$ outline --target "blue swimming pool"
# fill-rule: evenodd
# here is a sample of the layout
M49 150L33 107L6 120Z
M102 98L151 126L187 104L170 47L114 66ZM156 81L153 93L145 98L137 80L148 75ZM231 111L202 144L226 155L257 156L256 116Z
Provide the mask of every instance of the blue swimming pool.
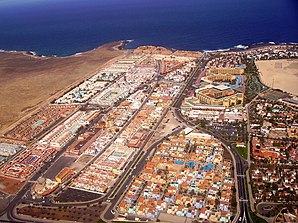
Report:
M242 77L237 76L236 79L236 84L234 85L229 86L233 89L238 88L241 84L242 86Z
M174 162L176 163L174 164L183 165L184 163L184 161L182 160L178 160Z
M214 164L208 164L203 167L199 169L206 171L210 171L214 166Z
M193 161L189 161L186 163L187 167L192 168L194 168L195 164L195 162Z
M32 156L28 162L29 163L31 163L37 160L38 157L34 156L33 157Z
M73 126L70 131L73 133L80 127L78 126Z
M34 127L36 127L43 124L45 121L46 120L39 120L32 125Z

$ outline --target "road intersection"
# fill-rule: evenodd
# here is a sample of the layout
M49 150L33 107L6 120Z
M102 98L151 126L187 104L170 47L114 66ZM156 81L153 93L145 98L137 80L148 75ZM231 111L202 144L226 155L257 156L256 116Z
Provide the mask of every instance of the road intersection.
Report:
M198 66L192 71L179 93L175 98L170 108L167 108L152 131L148 135L138 152L134 157L127 165L124 172L114 185L118 185L112 188L103 196L97 199L91 201L75 203L54 203L49 199L44 199L44 202L39 205L62 206L79 206L96 204L100 202L107 203L107 207L101 217L105 220L112 220L117 215L116 206L129 185L142 169L146 161L158 145L167 137L177 134L186 126L211 135L222 142L223 146L228 150L229 150L234 160L237 183L239 213L233 222L253 222L251 219L248 199L249 201L246 185L246 175L245 173L248 167L248 163L232 148L231 143L221 137L206 129L199 127L183 117L180 111L181 104L194 81L198 79L197 75L199 74L199 80L204 75L203 68L206 62L207 55L205 53L198 62ZM145 145L149 142L152 137L166 115L171 109L177 121L181 122L181 126L175 129L168 135L154 142L148 149L144 150ZM14 198L10 203L6 210L7 216L10 222L22 222L21 218L15 214L15 207L23 198L32 185L33 182L38 179L41 175L51 164L54 161L60 156L57 153L57 157L51 162L47 164L32 178L32 182L27 183L22 189ZM115 137L121 133L120 131Z

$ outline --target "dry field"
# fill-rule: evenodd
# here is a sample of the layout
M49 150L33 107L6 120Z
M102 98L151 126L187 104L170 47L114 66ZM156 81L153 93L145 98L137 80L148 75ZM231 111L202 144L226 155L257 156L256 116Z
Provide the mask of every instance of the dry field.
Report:
M0 81L1 85L0 98L0 133L3 133L6 128L36 109L41 105L46 104L56 96L72 86L78 83L85 78L89 77L104 66L107 62L116 57L124 55L127 51L118 50L116 46L120 46L120 42L106 44L95 49L81 54L65 57L39 57L30 55L20 52L16 53L6 52L0 52Z
M270 87L272 87L276 89L280 89L284 91L295 95L298 96L298 86L297 88L298 80L298 59L286 60L288 59L285 59L281 60L271 60L257 61L256 64L260 72L260 77L263 83Z
M97 223L100 218L100 216L106 207L106 205L96 204L91 207L64 207L60 206L55 208L51 207L33 206L34 207L23 205L18 206L17 211L18 214L22 214L19 216L24 220L32 221L33 219L42 222L88 222L93 223L91 222Z
M21 182L20 180L15 179L3 176L0 176L0 191L1 191L7 194L16 194L25 184L25 182Z

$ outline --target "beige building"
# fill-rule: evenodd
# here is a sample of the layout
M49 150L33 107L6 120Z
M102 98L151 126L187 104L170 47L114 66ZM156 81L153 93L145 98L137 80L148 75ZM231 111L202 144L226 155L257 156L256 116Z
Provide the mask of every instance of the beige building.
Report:
M235 80L236 80L236 76L235 76L228 74L208 74L208 75L204 77L204 80L212 83L218 81L226 81L231 82Z
M198 98L199 102L203 104L214 105L222 105L226 107L236 106L234 105L242 104L244 100L244 94L236 91L228 87L222 85L218 86L213 85L209 85L201 89L197 89L196 92L196 98Z
M242 68L217 68L213 69L209 69L208 71L209 73L220 74L227 74L240 75L244 73L244 69Z

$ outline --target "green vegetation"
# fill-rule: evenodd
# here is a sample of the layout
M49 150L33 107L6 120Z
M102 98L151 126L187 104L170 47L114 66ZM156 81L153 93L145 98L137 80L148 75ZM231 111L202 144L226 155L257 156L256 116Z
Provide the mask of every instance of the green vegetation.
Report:
M236 146L234 143L233 146L239 154L240 155L245 159L249 158L248 157L248 151L247 147L236 147Z
M246 75L246 79L245 100L245 104L250 102L254 97L258 95L258 93L259 93L268 88L261 83L259 79L259 75L258 70L256 66L254 61L246 59L246 67L245 71Z
M254 212L250 212L250 214L251 218L254 223L267 223L267 221L262 218L258 217Z

